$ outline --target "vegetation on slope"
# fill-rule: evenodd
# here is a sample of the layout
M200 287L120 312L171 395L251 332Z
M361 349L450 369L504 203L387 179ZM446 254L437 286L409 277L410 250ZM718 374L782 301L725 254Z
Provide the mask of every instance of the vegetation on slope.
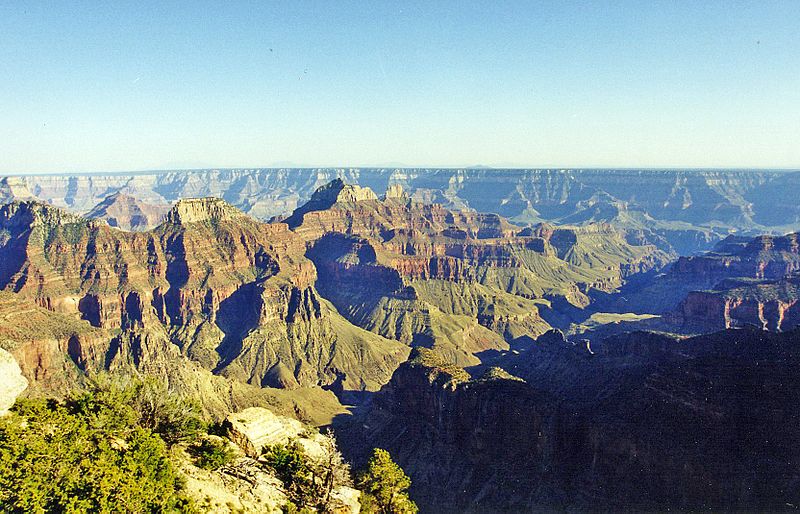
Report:
M192 502L183 492L181 479L169 456L168 444L194 436L200 429L199 419L191 414L192 407L158 396L151 382L140 382L123 386L101 378L85 391L73 394L65 400L29 399L18 401L13 414L0 420L0 510L7 512L165 512L192 510Z
M103 374L92 378L84 390L69 393L64 400L38 398L18 400L11 414L0 419L0 512L195 512L211 505L187 487L187 465L234 480L244 461L278 479L276 491L288 512L334 512L346 505L337 494L340 488L353 485L349 466L338 451L333 434L311 436L318 444L313 452L300 444L308 439L264 447L262 458L255 460L241 456L241 450L228 439L206 434L208 427L216 433L228 433L224 424L210 427L201 420L196 402L168 394L165 384L153 379L131 379ZM372 463L360 480L365 484L365 512L417 512L405 494L409 480L387 455L377 469ZM387 503L384 498L395 496L391 489L401 495ZM352 490L351 502L357 502L358 491Z

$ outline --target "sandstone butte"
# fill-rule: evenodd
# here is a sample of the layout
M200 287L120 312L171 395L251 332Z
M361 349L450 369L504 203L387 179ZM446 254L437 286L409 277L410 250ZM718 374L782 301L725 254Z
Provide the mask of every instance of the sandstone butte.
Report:
M105 220L110 226L128 230L135 230L142 231L159 225L170 210L168 205L145 203L132 196L118 192L106 198L84 215L88 218Z

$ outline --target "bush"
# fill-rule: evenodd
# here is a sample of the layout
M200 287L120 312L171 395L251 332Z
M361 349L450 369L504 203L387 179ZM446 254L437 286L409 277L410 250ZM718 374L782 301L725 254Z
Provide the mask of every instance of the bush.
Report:
M310 471L306 455L302 447L296 441L286 445L280 444L264 447L263 456L266 467L274 472L276 476L284 485L285 491L291 502L301 507L305 506L311 502L311 482Z
M335 506L330 494L338 487L352 484L349 467L343 460L341 454L338 450L332 433L328 433L320 442L324 452L320 459L312 459L307 456L302 446L296 442L285 445L281 444L265 447L263 453L265 465L282 481L289 501L286 507L288 512L302 512L309 507L319 512L332 512Z
M198 436L203 426L197 404L170 391L165 382L150 378L143 379L117 376L101 373L90 378L84 391L74 394L67 400L67 405L72 412L85 417L93 427L114 431L123 432L134 426L145 428L159 435L169 445L194 439Z
M233 459L235 455L226 442L213 439L205 439L200 442L193 445L189 448L189 453L194 457L196 466L209 470L216 470L230 463Z
M200 417L200 409L198 404L186 398L177 395L167 387L165 382L149 378L138 383L136 387L136 395L134 407L139 414L139 424L157 433L170 445L195 439L203 429L204 425Z

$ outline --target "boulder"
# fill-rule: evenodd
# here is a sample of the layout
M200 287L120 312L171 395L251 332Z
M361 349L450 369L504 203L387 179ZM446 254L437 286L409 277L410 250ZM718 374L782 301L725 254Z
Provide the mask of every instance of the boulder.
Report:
M7 414L9 409L13 406L18 396L27 388L28 382L23 376L20 368L17 362L10 353L0 348L0 416Z
M260 407L253 407L231 415L227 417L228 429L228 437L241 448L249 457L258 458L264 446L276 444L284 444L293 438L299 437L305 430L301 422L296 420L276 415L268 409Z

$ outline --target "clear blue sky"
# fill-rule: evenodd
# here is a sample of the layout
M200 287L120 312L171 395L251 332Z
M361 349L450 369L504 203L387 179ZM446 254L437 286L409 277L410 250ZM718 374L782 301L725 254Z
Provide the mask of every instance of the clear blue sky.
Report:
M151 169L171 167L302 165L427 165L691 167L800 167L800 1L538 2L514 2L147 2L2 2L0 10L0 173Z

